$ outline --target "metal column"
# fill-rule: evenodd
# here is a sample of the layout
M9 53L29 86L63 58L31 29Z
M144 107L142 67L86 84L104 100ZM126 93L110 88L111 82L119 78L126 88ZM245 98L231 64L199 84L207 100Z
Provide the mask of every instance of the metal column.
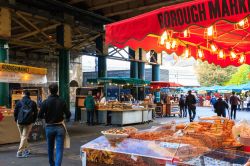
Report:
M145 63L143 62L138 62L138 78L144 80L145 80ZM142 57L142 50L140 47L139 52L139 60L140 60L144 59Z
M64 47L59 49L59 93L61 98L65 100L68 106L70 106L69 86L69 68L70 58L70 54L69 50ZM61 26L58 26L56 30L57 30L57 41L60 45L64 46L65 45L64 36L64 29L65 31L64 25L59 25Z
M138 62L135 61L131 61L130 64L130 78L138 78ZM131 57L131 58L135 59L135 51L130 48L129 49L129 54Z
M102 55L98 57L98 77L107 77L107 58L104 56ZM96 49L100 51L102 53L100 54L104 54L103 38L103 36L101 36L95 39L96 46Z
M135 61L131 61L130 64L130 78L138 78L138 62ZM131 93L136 100L138 99L138 87L134 87L131 89ZM132 56L129 58L135 59L135 51L130 48L129 49L128 51L130 56Z
M160 81L160 66L159 64L156 64L152 65L152 81ZM155 102L158 102L156 103L160 102L160 92L156 92L154 93L155 97ZM155 60L158 62L158 61L157 57L158 59L157 53L153 53L155 54L153 55Z
M0 106L5 106L9 107L10 106L9 103L9 84L7 83L0 83ZM0 40L0 63L5 63L7 60L8 54L7 56L8 51L7 53L7 48L4 48L5 44L7 44L7 42L3 40Z

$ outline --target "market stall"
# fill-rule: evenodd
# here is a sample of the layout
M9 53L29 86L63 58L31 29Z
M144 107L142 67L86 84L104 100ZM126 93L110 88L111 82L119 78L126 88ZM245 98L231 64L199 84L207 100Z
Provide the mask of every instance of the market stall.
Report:
M98 123L105 124L124 125L138 123L148 122L152 120L152 112L153 108L150 105L143 101L138 101L130 99L129 101L120 102L118 98L117 100L113 100L109 101L107 99L104 103L98 102L96 104L96 109L98 112ZM110 86L117 86L120 88L119 89L124 87L127 86L139 86L139 85L143 86L150 83L147 81L138 79L128 78L116 78L112 77L114 78L106 78L90 79L87 81L91 84L107 84ZM81 118L83 122L87 120L87 114L86 110L82 107L82 114Z
M179 114L179 110L178 101L173 101L171 102L169 98L171 96L166 95L164 99L161 99L162 103L157 103L157 106L160 107L160 108L162 112L162 116L169 116L177 114ZM161 88L175 88L182 87L182 85L174 82L155 81L154 81L152 81L149 86L150 86L151 91L160 91Z
M242 152L242 144L235 139L232 132L232 129L234 125L234 121L225 118L215 117L202 117L199 122L193 122L186 124L175 124L173 123L151 128L151 129L139 131L131 127L127 127L120 129L112 129L102 132L104 135L82 146L81 149L82 164L90 166L101 165L147 165L145 166L154 165L156 166L161 165L182 165L180 164L189 165L243 165L248 161L250 154Z
M47 69L31 67L30 66L26 66L10 64L0 63L0 82L11 83L34 84L43 84L47 82L46 73L47 75ZM12 107L10 108L6 108L6 106L1 106L0 111L0 112L3 117L2 121L0 121L0 135L5 137L0 137L0 144L12 143L20 141L20 136L18 131L17 126L14 120L14 114L13 116L15 104L22 98L23 93L22 93L24 89L20 89L20 90L13 91L12 94L8 94L13 97L12 98ZM38 123L33 124L32 130L30 134L29 139L35 141L44 138L43 129L43 125L44 124L36 122ZM32 98L35 102L38 102L39 93L38 93L37 89L30 89ZM41 96L41 100L42 98L42 94L40 94Z

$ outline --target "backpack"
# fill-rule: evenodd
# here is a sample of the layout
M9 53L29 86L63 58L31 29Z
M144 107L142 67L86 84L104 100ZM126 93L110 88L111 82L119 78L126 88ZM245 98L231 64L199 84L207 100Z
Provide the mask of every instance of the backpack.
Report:
M32 102L30 101L29 103L25 103L22 101L20 101L22 106L21 107L19 111L17 119L18 123L19 124L24 125L28 125L32 123L33 121L33 115L32 104L31 106Z

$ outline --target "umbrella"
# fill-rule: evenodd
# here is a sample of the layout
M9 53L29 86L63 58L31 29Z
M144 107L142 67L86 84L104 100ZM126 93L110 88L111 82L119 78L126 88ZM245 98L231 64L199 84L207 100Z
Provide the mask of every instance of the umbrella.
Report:
M156 89L165 88L168 87L166 88L175 87L182 87L182 85L174 82L170 82L156 81L152 81L150 84L151 89Z

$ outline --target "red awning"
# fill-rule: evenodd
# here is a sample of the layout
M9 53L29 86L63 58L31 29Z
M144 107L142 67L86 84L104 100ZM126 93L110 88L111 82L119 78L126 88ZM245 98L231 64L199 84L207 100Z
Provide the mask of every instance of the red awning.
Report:
M249 24L250 4L250 0L198 0L190 2L164 7L142 15L111 24L105 25L106 33L106 44L115 46L121 48L128 46L135 50L141 48L147 51L152 50L159 52L165 51L169 53L177 52L175 53L180 56L186 52L187 57L190 55L197 59L205 60L211 63L225 67L231 65L238 66L244 63L250 64L250 28ZM176 47L170 48L174 40ZM212 50L213 44L218 49L213 51ZM167 37L163 38L164 31ZM184 36L184 32L188 32L186 36ZM198 50L201 52L198 57ZM211 30L213 31L208 31L209 26ZM161 39L165 39L163 41L161 44ZM167 49L167 43L169 46Z
M158 89L163 88L176 87L180 87L183 85L174 82L170 82L156 81L152 81L149 86L150 86L151 89Z

